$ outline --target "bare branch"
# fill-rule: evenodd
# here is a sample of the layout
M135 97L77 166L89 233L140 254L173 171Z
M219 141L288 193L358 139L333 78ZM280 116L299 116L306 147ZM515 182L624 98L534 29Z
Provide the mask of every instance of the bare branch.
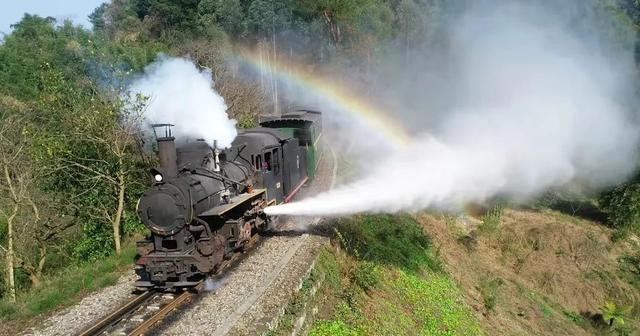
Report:
M85 165L81 164L80 163L66 160L62 160L72 166L74 166L83 169L103 178L117 185L117 181L113 178L112 177L105 174Z

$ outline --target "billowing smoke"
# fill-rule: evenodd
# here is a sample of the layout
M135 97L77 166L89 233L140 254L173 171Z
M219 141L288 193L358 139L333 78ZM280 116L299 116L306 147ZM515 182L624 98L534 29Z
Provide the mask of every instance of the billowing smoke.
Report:
M211 145L215 139L220 147L229 147L236 135L235 120L229 119L224 100L213 88L212 76L210 70L199 70L192 61L182 58L171 58L161 55L158 60L145 68L144 75L133 83L130 89L132 93L139 93L149 98L145 118L148 123L169 123L175 125L174 134L178 139L204 139Z
M411 116L413 120L419 120L421 112L435 123L419 131L413 144L400 151L369 153L367 174L354 182L300 202L270 207L265 210L268 214L311 215L343 215L361 212L391 212L439 207L457 207L468 201L482 202L497 196L523 201L553 186L576 183L593 188L606 186L628 177L635 169L639 130L630 110L631 74L635 73L631 53L613 49L569 28L564 15L547 11L543 8L512 3L469 11L456 19L448 39L449 55L442 67L449 72L430 78L447 78L446 87L451 89L444 109L436 112L425 110ZM416 107L429 92L422 93L414 87L416 94L406 102ZM389 91L397 86L388 83Z

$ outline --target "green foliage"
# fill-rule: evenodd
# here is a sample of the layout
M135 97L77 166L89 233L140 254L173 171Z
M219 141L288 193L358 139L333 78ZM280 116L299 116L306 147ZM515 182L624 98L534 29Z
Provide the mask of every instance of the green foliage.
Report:
M417 222L410 215L364 215L342 220L336 227L344 238L342 245L346 250L362 259L375 262L394 265L410 271L420 271L425 266L434 271L442 271L442 266L430 250L431 242Z
M633 307L625 307L616 305L613 301L608 301L601 307L602 317L604 322L611 327L616 326L616 327L624 325L626 319L629 315Z
M199 0L130 0L139 19L143 19L148 16L154 18L156 23L152 29L158 36L165 30L175 30L181 32L190 33L196 31L197 17L197 13Z
M637 288L640 288L640 250L623 255L618 261L621 274L629 283L633 285Z
M585 319L580 315L579 314L572 311L566 310L563 309L562 312L565 316L568 319L573 322L577 324L581 324L585 322Z
M366 291L374 287L379 283L381 275L379 270L374 263L367 261L363 261L358 263L355 269L352 274L352 280L355 284L361 288Z
M269 36L288 28L291 21L292 12L287 0L254 0L249 7L247 21L248 26L251 31L260 36Z
M339 320L335 321L325 320L321 320L314 323L313 328L309 333L310 336L357 336L362 334L348 326L345 322Z
M608 222L616 231L614 238L620 239L625 237L631 233L636 233L640 232L640 182L636 181L632 181L618 186L602 194L599 202L601 207L606 213L608 217Z
M246 28L246 24L243 9L240 0L202 0L198 5L198 13L200 22L205 26L214 24L218 24L225 32L233 36L239 36L245 32Z
M327 250L319 255L318 270L324 274L327 287L337 300L332 319L316 320L310 331L310 335L478 335L483 334L474 315L464 303L454 282L444 274L427 237L413 218L407 215L367 215L341 221L336 228L336 238L348 254L332 253Z

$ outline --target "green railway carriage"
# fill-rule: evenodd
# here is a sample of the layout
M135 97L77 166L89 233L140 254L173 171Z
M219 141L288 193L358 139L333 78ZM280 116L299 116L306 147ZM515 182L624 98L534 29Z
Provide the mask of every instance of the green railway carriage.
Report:
M298 139L299 144L307 154L305 156L308 179L314 179L323 151L321 138L322 136L322 130L321 113L316 111L308 110L297 110L295 111L286 113L279 116L269 117L265 117L260 121L260 126L264 127L277 129L285 135Z

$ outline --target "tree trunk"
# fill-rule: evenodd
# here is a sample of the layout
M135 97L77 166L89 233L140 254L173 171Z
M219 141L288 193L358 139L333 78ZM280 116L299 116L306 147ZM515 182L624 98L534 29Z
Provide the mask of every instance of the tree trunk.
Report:
M47 248L45 244L41 242L39 249L40 256L37 267L29 274L29 277L33 287L39 287L41 283L42 275L46 261L47 253Z
M19 207L17 203L15 203L12 213L7 219L7 232L8 240L7 263L7 273L9 284L9 297L11 302L16 303L16 291L14 271L14 266L15 262L13 242L13 221L16 216L18 212Z
M121 241L120 232L120 226L123 212L124 212L125 185L125 175L121 168L117 175L118 175L118 202L115 217L112 223L113 231L113 238L114 238L116 254L120 255L121 251L120 239ZM120 165L122 168L122 159L120 159Z
M19 210L19 198L13 185L11 176L9 172L9 169L5 163L4 168L4 177L7 183L11 196L14 205L11 213L7 218L7 236L8 240L7 263L7 273L9 285L9 298L11 302L16 303L16 292L14 271L15 261L13 241L13 221L17 215Z

